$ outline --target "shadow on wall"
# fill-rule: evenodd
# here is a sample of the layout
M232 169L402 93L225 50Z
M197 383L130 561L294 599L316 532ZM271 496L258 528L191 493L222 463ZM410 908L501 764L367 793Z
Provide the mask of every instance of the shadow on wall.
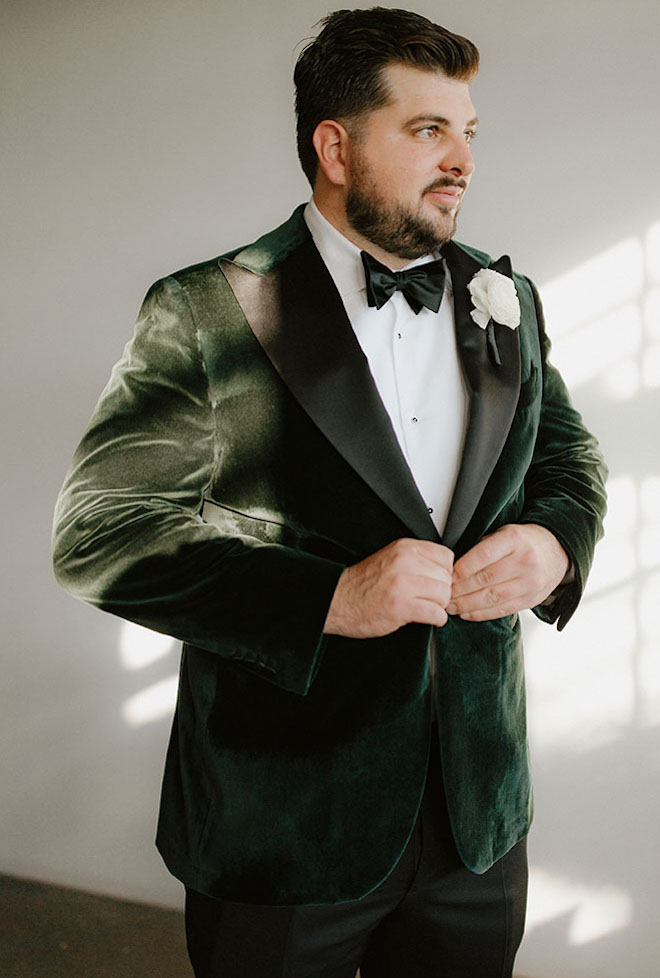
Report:
M532 868L527 936L520 957L520 968L537 976L611 974L613 959L621 959L620 974L628 973L632 952L640 966L635 975L652 975L651 952L656 937L655 884L659 872L655 822L658 803L657 773L660 742L660 595L660 448L656 424L660 414L660 221L637 239L629 238L541 289L553 347L553 356L586 419L602 443L611 472L606 530L581 610L562 637L528 617L525 624L530 694L530 726L538 815L532 838ZM137 690L122 704L123 719L129 727L138 728L170 716L176 696L177 673L161 678L165 660L173 655L176 642L131 623L121 624L119 654L122 667L135 674ZM153 682L139 682L150 674L160 676Z

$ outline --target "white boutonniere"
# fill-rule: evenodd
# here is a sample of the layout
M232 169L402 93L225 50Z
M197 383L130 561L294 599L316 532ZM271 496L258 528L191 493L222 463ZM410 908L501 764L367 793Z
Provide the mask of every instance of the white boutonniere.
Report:
M468 284L468 288L475 308L470 313L471 317L482 329L486 329L491 320L499 324L515 329L520 325L520 306L514 283L512 279L492 269L482 269L476 273Z

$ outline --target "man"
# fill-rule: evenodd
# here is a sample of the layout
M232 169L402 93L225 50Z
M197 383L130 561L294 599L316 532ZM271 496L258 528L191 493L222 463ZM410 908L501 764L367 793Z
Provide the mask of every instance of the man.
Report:
M179 697L166 765L157 843L170 870L185 883L188 946L196 976L332 977L443 976L470 978L510 975L523 927L526 886L525 839L532 811L526 752L523 666L518 611L526 607L562 628L577 606L601 528L604 503L601 459L548 358L538 294L509 264L453 242L457 215L474 169L470 145L478 125L468 88L479 64L475 45L410 12L378 8L332 13L296 66L299 154L314 191L311 203L253 245L175 274L151 287L132 341L115 370L75 457L55 515L55 564L60 581L73 593L101 608L184 640Z

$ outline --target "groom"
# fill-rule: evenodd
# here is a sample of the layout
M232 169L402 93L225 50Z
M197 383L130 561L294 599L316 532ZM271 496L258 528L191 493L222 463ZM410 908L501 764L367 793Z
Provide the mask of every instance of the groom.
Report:
M453 241L456 219L474 170L471 146L478 125L468 86L479 65L475 45L413 13L376 8L332 13L299 58L295 73L299 155L314 196L284 224L249 246L167 277L148 291L134 335L100 400L60 495L55 524L55 565L60 582L81 599L184 641L179 694L165 770L157 843L170 870L185 884L189 952L198 978L308 976L380 978L510 976L523 929L526 886L525 839L531 816L519 610L526 608L563 628L577 606L601 529L604 501L601 457L551 364L538 296L531 282L483 253Z

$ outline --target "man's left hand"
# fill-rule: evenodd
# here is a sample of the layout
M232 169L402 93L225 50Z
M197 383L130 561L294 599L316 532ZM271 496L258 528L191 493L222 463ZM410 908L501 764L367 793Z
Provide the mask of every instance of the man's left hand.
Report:
M542 603L562 581L568 571L569 560L562 546L550 531L543 527L532 523L505 525L491 535L485 537L454 564L451 601L446 610L450 614L472 621L483 621L501 618Z

